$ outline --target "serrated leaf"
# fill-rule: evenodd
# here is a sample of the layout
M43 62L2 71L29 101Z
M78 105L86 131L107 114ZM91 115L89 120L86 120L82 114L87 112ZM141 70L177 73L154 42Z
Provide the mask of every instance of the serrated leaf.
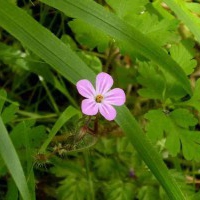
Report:
M101 72L102 70L102 64L99 58L93 55L85 53L86 52L80 51L82 52L77 52L77 54L90 68L97 74Z
M181 147L179 136L180 132L179 129L171 124L169 125L171 125L169 129L168 129L165 126L165 131L168 133L168 134L165 144L166 148L167 148L172 156L176 156L180 151L180 147ZM170 121L169 122L170 124ZM167 129L167 132L166 130Z
M133 184L128 182L124 182L120 180L116 179L112 179L114 180L110 181L106 187L106 195L107 199L112 200L118 200L131 199L133 197L134 191L134 186Z
M139 199L142 200L149 200L160 199L159 192L158 194L158 189L156 187L148 186L143 186L140 190L138 196Z
M184 130L180 136L181 137L182 149L184 157L188 160L194 160L198 162L199 162L200 158L200 132L198 131L192 131Z
M25 59L23 58L26 57L26 53L23 52L19 49L12 47L14 46L9 46L5 44L0 42L0 60L4 61L2 62L4 63L11 67L15 72L20 73L22 69L26 69L27 71L27 64Z
M115 12L119 17L123 19L124 18L128 15L136 14L140 14L145 8L145 6L148 2L148 0L133 0L135 1L129 0L106 0L106 1L108 4Z
M145 118L150 121L149 122L146 127L148 135L151 139L154 142L163 138L163 132L165 129L165 125L167 122L165 116L165 114L160 110L152 110L145 114Z
M193 96L187 101L181 103L181 104L191 106L198 110L199 112L200 110L200 91L199 93L200 89L200 80L199 78L196 82L195 88L194 89Z
M72 175L70 176L69 176L65 179L62 181L60 181L60 185L57 189L56 191L57 195L56 195L59 200L66 200L64 199L73 200L83 200L88 199L88 198L90 195L90 193L84 191L88 191L88 181L83 177L77 177L76 175Z
M185 91L182 89L181 85L177 84L177 82L166 73L165 73L161 70L157 68L157 66L150 62L151 63L140 62L138 72L139 70L139 75L137 78L138 82L144 87L141 89L139 89L138 93L142 96L149 98L164 100L168 98L173 98L178 99L186 95Z
M181 0L164 0L164 1L172 10L177 16L180 20L182 20L189 29L194 35L198 42L200 42L200 23L199 18L194 15L187 8L187 3Z
M111 177L115 174L114 172L114 168L116 168L114 161L112 159L104 157L99 157L101 158L96 159L94 163L94 167L96 172L97 172L97 176L101 177L102 178L107 179Z
M154 41L161 46L163 46L169 43L173 43L178 41L176 40L179 40L179 37L177 33L176 32L177 27L178 29L178 24L179 24L177 19L161 19L160 21L156 15L152 15L147 12L143 13L145 14L137 15L127 16L125 20L134 27L135 27L143 33Z
M198 121L194 116L194 115L187 110L185 109L177 109L173 111L170 115L170 116L177 125L184 128L189 128L191 125L192 127L195 126L198 122Z
M189 40L185 40L178 44L174 45L170 48L170 53L172 57L183 69L187 75L191 74L194 70L197 64L197 61L193 59L194 57L194 52L193 46L194 48L194 42Z
M93 26L79 19L74 19L74 20L69 22L68 24L69 26L75 34L76 40L81 44L89 48L89 49L93 49L96 47L97 47L99 52L104 52L105 50L108 46L110 39L106 34L101 31L97 29Z
M14 119L16 111L20 108L15 104L11 104L5 108L4 109L2 113L2 117L3 121L5 124L9 122L13 119Z
M142 84L144 88L140 89L138 93L142 96L151 98L160 99L164 99L164 94L166 86L166 82L164 77L161 71L157 70L159 69L156 70L154 66L147 63L140 63L140 66L138 70L140 74L140 75L137 79L140 84Z
M149 123L146 128L147 128L147 132L148 136L155 142L163 137L165 132L166 141L165 145L166 147L169 151L172 156L176 156L180 151L180 146L182 146L183 152L184 157L189 160L194 159L200 159L199 155L197 154L195 149L200 148L200 144L199 140L200 136L196 132L189 130L189 127L191 127L195 126L198 122L198 121L188 110L184 109L177 109L169 113L166 113L161 110L152 110L148 112L145 116L145 118L149 120ZM198 136L199 138L196 137Z

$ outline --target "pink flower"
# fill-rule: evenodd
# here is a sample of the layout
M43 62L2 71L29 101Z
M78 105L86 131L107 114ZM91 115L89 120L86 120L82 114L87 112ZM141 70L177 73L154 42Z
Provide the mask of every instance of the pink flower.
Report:
M91 116L96 115L99 111L106 119L110 121L115 119L116 115L116 111L114 107L112 105L116 106L120 106L124 104L126 99L125 94L123 90L119 88L117 88L110 90L113 84L113 79L109 74L102 72L97 75L96 80L96 91L94 88L90 81L89 81L85 79L78 81L76 85L78 91L82 96L86 98L82 102L81 108L83 113Z

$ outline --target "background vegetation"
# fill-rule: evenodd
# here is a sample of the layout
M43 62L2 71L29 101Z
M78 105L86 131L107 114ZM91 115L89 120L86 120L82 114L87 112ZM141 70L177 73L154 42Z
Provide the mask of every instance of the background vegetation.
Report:
M73 200L104 199L112 200L137 199L143 200L166 199L191 199L200 199L199 186L200 137L199 126L200 96L199 63L200 21L199 23L200 7L199 1L173 0L157 0L153 1L143 0L64 0L42 0L38 1L20 0L0 0L0 138L0 199L13 200L22 199L26 200L43 199ZM78 80L87 79L94 82L96 74L102 71L111 74L115 81L114 85L123 89L126 93L126 106L118 107L116 121L109 122L100 117L98 124L98 131L93 135L85 131L84 127L88 122L87 116L83 116L80 110L81 97L77 92L75 85ZM89 124L89 128L94 129L95 117Z

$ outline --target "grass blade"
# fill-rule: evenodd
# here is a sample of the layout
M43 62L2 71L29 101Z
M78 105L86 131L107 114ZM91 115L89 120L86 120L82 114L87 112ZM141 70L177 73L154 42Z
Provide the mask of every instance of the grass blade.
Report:
M40 0L40 1L61 11L68 15L78 18L90 24L116 39L121 40L131 45L133 49L147 58L153 61L169 73L175 78L189 94L191 94L191 89L190 84L184 72L174 60L161 48L154 42L147 37L136 29L127 24L122 20L110 12L106 11L103 7L93 1L87 0L61 0L57 1L51 0Z
M47 147L52 140L53 138L60 129L69 119L78 114L80 114L80 112L74 108L70 106L65 109L65 110L60 116L54 125L47 139L43 144L40 149L39 152L44 153Z
M18 188L21 195L24 200L29 200L31 199L30 196L26 180L22 167L15 149L13 145L6 129L4 125L1 116L0 118L0 153L9 171L12 176L14 181Z
M200 43L200 23L199 18L195 17L188 9L186 6L184 1L178 0L164 0L164 1L172 10L177 16L178 18L184 22L184 23L194 35L197 41Z

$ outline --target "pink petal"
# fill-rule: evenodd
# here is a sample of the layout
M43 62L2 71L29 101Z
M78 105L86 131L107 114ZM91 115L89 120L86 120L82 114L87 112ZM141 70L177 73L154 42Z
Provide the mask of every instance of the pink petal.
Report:
M112 106L108 104L99 104L99 110L102 116L106 118L106 119L110 121L115 119L116 115L116 111L113 106Z
M102 72L98 74L96 78L96 90L97 94L101 94L103 95L112 87L113 83L113 79L109 74Z
M120 106L124 104L126 99L126 98L125 94L123 90L119 88L114 88L116 89L113 89L108 92L104 95L104 102L112 105Z
M90 98L94 96L95 95L95 91L93 86L90 81L89 81L85 79L78 81L76 85L78 91L83 97Z
M98 111L98 105L95 101L94 99L84 99L82 102L81 108L83 113L87 115L96 115Z

